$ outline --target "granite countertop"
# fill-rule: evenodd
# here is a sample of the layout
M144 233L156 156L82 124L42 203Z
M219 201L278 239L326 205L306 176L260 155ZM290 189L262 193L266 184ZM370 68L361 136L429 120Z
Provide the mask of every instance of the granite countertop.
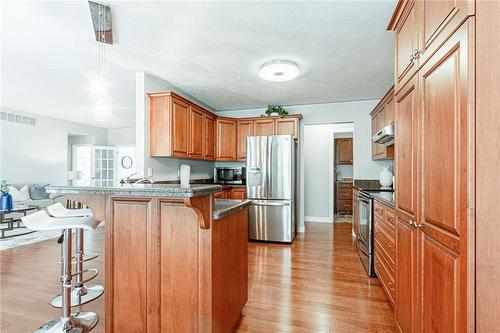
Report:
M391 192L395 189L391 188L382 188L381 184L380 184L379 180L373 179L363 180L359 179L355 179L353 182L353 186L354 188L359 190L374 191L387 191Z
M375 200L392 208L396 207L395 206L395 197L394 192L382 191L379 191L375 192L368 192L374 199Z
M216 199L213 212L213 220L219 220L240 210L244 207L249 206L252 200L238 200L220 199Z
M182 186L179 184L116 184L112 186L66 186L50 185L46 187L47 193L70 194L110 195L133 196L143 196L164 197L185 198L203 196L209 195L218 191L223 187L221 185L207 184L191 184L186 186Z

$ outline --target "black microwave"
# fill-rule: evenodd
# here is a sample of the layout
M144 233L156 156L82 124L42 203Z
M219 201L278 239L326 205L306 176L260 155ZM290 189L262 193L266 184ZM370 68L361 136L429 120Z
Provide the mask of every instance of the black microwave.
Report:
M214 182L218 184L229 184L246 185L246 167L216 167L214 170Z

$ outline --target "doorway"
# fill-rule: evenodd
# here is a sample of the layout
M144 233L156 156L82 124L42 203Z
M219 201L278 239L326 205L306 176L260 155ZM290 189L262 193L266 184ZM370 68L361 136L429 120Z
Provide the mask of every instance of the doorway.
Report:
M334 160L333 197L334 221L336 223L352 223L353 201L353 169L354 165L353 142L353 131L349 131L347 132L334 132L334 141L333 145L334 149Z

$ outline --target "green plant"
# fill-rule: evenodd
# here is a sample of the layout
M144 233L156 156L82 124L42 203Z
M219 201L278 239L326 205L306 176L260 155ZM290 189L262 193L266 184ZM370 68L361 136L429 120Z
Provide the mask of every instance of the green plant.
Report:
M8 185L5 180L2 180L0 186L0 192L2 192L2 194L7 193L8 193L9 189L8 191Z
M287 115L288 113L282 106L278 105L268 105L268 106L265 113L268 116L273 115L271 114L276 113L281 117L283 117Z

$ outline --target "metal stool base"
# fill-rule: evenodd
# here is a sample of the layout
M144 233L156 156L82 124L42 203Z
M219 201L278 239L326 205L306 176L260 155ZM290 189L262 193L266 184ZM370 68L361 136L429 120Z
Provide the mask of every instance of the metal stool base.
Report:
M80 296L82 288L76 288L72 290L71 295L71 307L79 306L87 303L92 301L96 299L102 295L104 291L104 287L100 285L84 285L83 289L85 294ZM52 299L51 304L53 307L60 308L62 307L62 295L58 295Z
M98 322L98 317L96 313L90 312L77 312L72 314L69 321L62 318L55 319L37 329L34 333L86 333L91 331L95 327Z

